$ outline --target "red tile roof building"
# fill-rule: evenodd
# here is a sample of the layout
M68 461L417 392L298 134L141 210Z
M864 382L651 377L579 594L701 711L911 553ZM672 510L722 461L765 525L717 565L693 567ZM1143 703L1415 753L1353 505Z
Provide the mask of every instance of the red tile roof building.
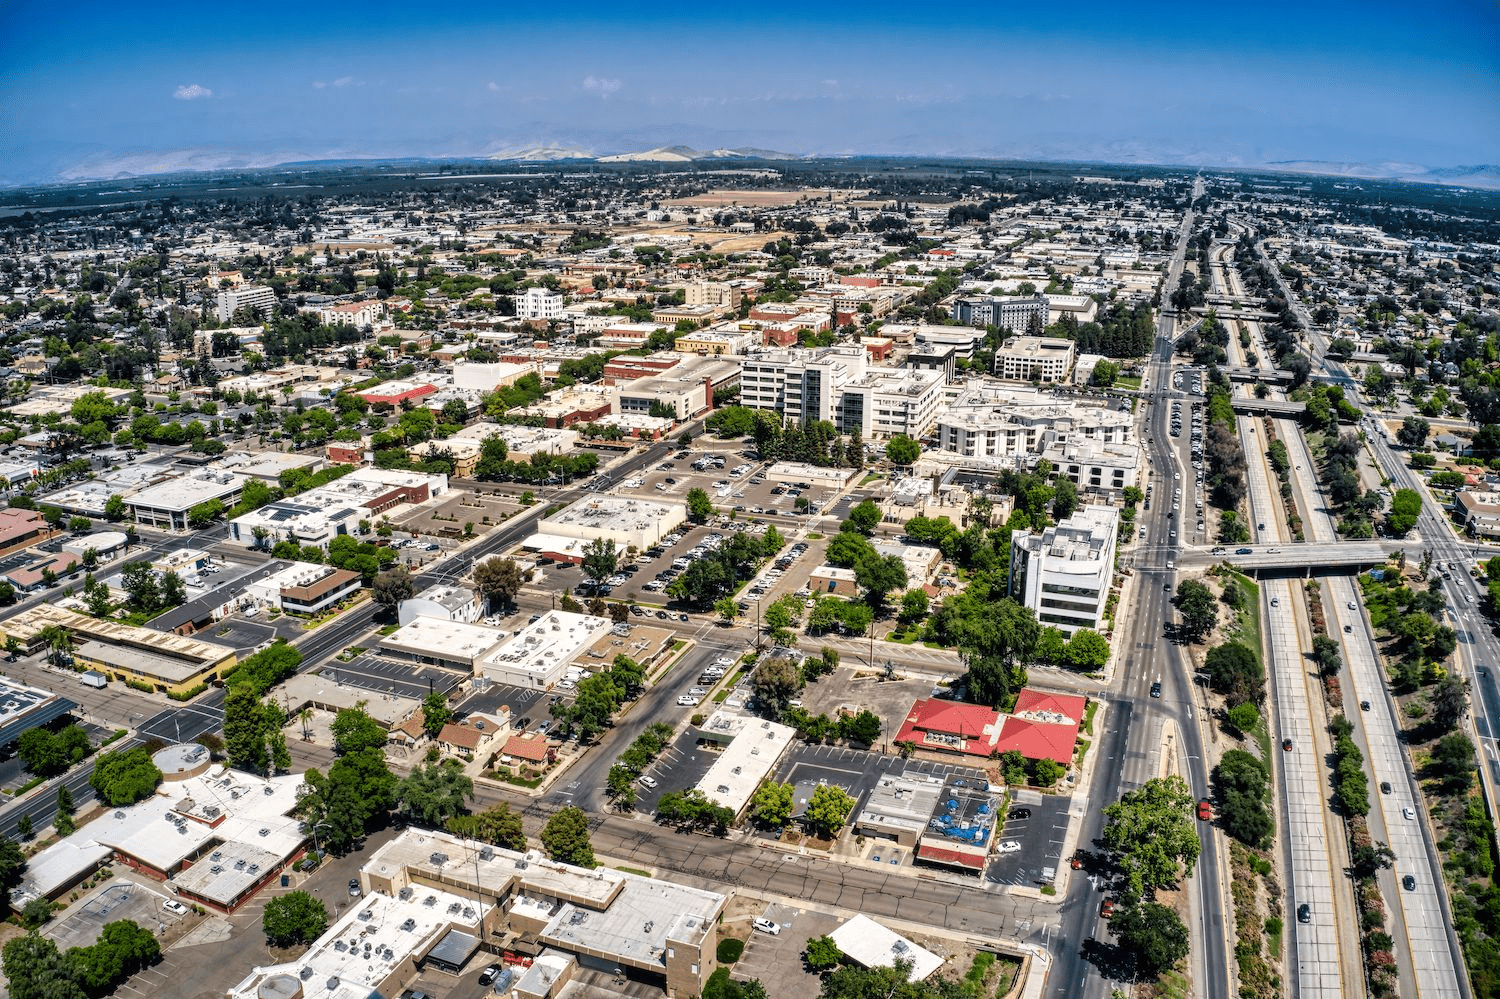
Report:
M897 743L910 741L919 748L988 758L992 754L1000 734L1001 715L998 711L984 706L937 699L917 699L896 736Z

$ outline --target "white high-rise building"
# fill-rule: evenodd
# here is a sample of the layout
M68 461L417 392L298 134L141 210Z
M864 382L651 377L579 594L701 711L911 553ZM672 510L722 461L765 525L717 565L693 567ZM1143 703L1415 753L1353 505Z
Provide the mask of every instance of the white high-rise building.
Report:
M1098 630L1103 621L1114 568L1118 513L1112 506L1085 505L1058 525L1047 527L1039 534L1023 529L1013 533L1008 593L1034 611L1042 627L1055 626L1068 636L1083 628Z
M275 293L271 288L259 286L245 286L220 290L217 296L217 318L220 323L228 323L240 308L251 308L263 319L269 319L276 302Z
M563 296L544 287L531 287L515 300L517 318L528 320L560 320L564 318L563 303Z
M939 370L869 368L868 355L863 345L837 345L824 348L769 351L745 356L741 362L740 405L779 412L788 419L804 424L813 421L829 421L843 433L858 433L867 438L881 438L901 434L919 437L935 424L943 393L945 374Z

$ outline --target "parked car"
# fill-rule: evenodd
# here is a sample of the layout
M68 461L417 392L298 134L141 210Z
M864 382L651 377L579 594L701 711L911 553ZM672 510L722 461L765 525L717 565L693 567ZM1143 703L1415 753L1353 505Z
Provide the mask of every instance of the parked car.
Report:
M696 697L685 695L677 697L677 705L682 706L696 706L700 703L700 699Z
M361 894L361 887L358 878L351 878L348 882L348 894L352 897L359 897Z
M781 931L781 925L773 921L763 917L758 917L753 920L752 925L755 931L766 933L770 935L778 935Z
M648 789L655 789L658 785L658 781L649 775L643 775L637 779L640 784Z
M174 899L164 900L162 907L165 911L179 916L184 915L188 912L188 908L182 903Z
M1109 919L1113 916L1115 908L1114 902L1110 899L1106 899L1101 903L1100 914L1103 919Z
M478 983L482 986L488 986L501 974L502 969L499 965L491 964L479 975Z

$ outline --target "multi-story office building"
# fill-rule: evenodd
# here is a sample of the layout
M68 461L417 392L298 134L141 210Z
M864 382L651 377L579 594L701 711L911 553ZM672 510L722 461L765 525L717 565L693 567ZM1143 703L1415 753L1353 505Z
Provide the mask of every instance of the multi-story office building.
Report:
M1001 386L976 380L968 382L937 418L939 449L980 463L997 460L1013 461L1041 454L1054 444L1132 445L1133 417L1128 411L1064 401L1026 386Z
M1055 626L1068 636L1083 628L1098 629L1103 619L1114 568L1118 513L1113 507L1087 504L1058 525L1047 527L1040 533L1020 529L1013 534L1008 593L1034 611L1043 627Z
M250 308L262 319L269 319L276 302L275 294L270 288L261 286L246 286L219 290L217 297L217 318L220 323L228 323L240 308Z
M1019 333L1027 332L1034 329L1038 331L1047 324L1049 316L1049 303L1046 295L1014 297L983 296L958 298L952 306L952 318L957 322L976 327L993 326Z
M548 321L564 319L563 295L541 287L527 288L523 294L515 299L516 315L519 319Z
M861 345L839 345L821 348L771 351L745 356L741 365L741 404L751 408L772 410L795 422L828 421L844 433L859 433L865 437L887 437L898 433L919 436L934 424L942 398L944 372L929 370L869 368L867 350Z
M1004 379L1030 381L1059 382L1066 378L1076 359L1076 345L1072 340L1061 338L1026 336L1012 337L995 354L995 373Z

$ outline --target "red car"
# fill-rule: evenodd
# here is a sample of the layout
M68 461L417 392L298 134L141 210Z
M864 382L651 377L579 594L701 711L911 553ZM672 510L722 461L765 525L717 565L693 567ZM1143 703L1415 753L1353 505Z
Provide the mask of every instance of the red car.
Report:
M1107 899L1102 902L1100 913L1102 918L1107 919L1111 919L1114 913L1115 905L1112 900Z
M1199 820L1208 821L1212 818L1211 803L1205 799L1199 802L1197 808L1197 815Z

